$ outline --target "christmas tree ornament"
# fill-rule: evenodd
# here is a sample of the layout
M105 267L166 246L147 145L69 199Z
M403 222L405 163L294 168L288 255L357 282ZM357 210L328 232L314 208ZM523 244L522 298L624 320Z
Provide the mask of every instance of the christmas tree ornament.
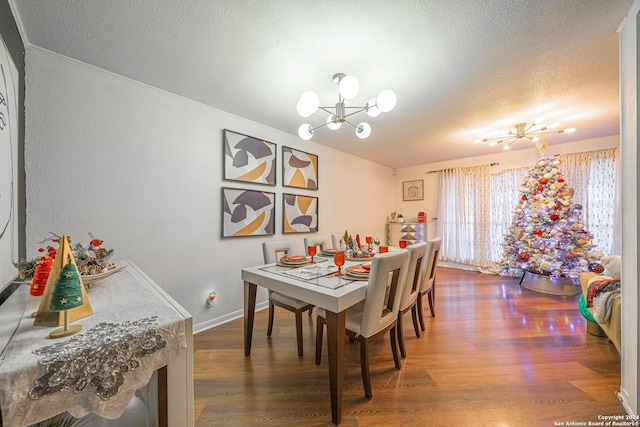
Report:
M59 246L40 304L34 320L34 325L39 326L62 326L65 321L65 317L68 317L68 322L73 322L93 314L92 308L80 275L77 270L76 262L71 249L68 236L61 236L58 240ZM78 280L81 284L80 288L82 304L66 310L60 311L50 310L50 302L56 287L56 283L62 270L68 265L66 264L71 264L75 270L78 276Z
M64 323L62 328L55 330L50 333L50 338L60 338L75 334L82 330L82 325L75 325L69 326L69 310L73 308L83 305L82 292L83 286L76 265L71 263L71 256L68 254L68 263L62 268L58 277L55 283L55 287L52 293L49 302L49 310L54 311L63 312Z
M35 296L42 296L50 273L53 265L53 258L47 255L40 257L36 263L36 265L34 273L30 287L30 295Z

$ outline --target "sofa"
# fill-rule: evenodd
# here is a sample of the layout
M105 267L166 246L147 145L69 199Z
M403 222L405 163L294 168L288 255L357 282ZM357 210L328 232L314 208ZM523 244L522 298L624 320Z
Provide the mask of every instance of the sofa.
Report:
M597 322L597 324L615 346L619 352L621 348L621 298L614 298L611 308L611 313L609 318L605 323ZM582 289L582 294L586 302L589 285L591 280L599 276L595 273L590 272L586 272L580 274L580 281ZM594 318L596 318L593 307L587 308Z

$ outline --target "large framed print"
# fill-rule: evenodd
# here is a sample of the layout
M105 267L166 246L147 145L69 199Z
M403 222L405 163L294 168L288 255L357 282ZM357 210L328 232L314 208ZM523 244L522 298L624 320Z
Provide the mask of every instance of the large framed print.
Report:
M283 176L283 185L289 187L293 187L312 190L318 190L318 156L288 147L284 146L282 150Z
M277 144L225 129L223 131L223 138L224 180L237 181L260 184L272 185L276 185L276 168Z
M222 237L237 237L260 236L271 235L275 234L275 193L243 189L229 188L222 188Z
M283 196L283 233L309 233L318 232L318 197L289 194L284 193Z

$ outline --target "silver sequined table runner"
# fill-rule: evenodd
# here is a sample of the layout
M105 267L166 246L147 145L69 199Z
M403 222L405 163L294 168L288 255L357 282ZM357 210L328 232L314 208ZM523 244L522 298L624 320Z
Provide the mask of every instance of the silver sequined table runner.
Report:
M92 412L109 419L116 419L123 413L136 390L147 384L154 371L168 364L186 345L185 318L160 294L150 285L134 266L130 265L122 271L96 284L87 292L94 314L73 323L84 326L79 334L56 340L49 339L48 335L55 328L34 326L30 314L37 309L40 299L30 297L19 326L6 351L4 360L0 366L0 396L4 425L11 426L29 425L48 418L66 410L75 417L81 417Z

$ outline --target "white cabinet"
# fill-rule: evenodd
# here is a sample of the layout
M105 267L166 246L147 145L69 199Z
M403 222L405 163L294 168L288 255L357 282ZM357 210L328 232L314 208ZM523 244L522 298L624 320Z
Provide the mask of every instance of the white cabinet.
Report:
M390 246L398 246L399 240L406 240L410 245L417 242L426 241L426 223L387 223L387 244Z

